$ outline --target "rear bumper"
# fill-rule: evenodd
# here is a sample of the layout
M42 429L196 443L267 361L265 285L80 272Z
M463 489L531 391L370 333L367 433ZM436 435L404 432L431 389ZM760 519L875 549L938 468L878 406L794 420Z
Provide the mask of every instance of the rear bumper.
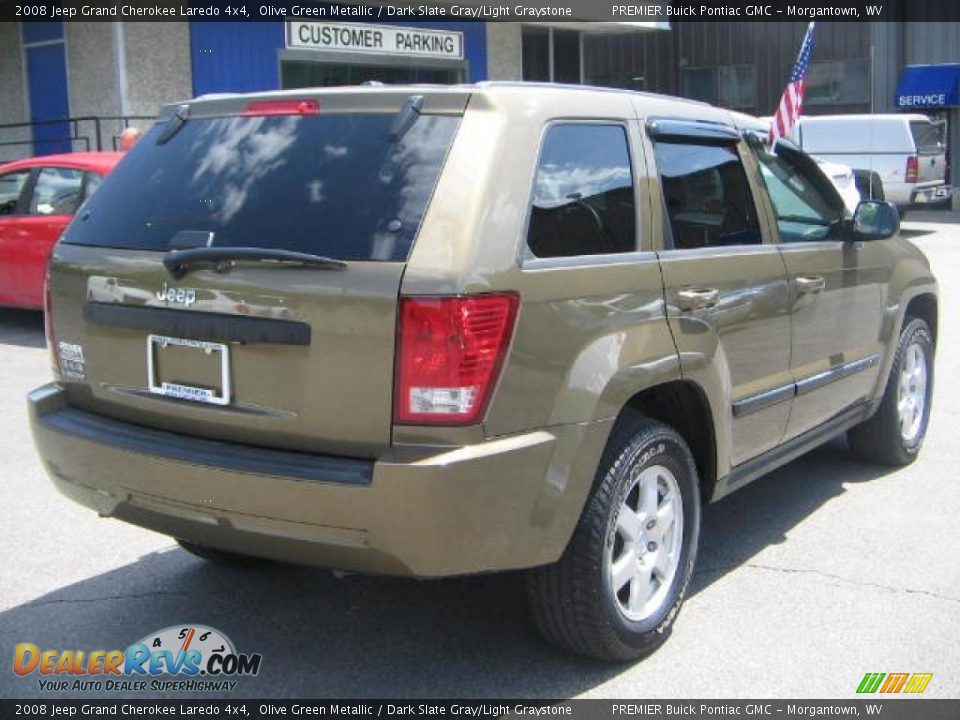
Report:
M911 206L915 208L920 208L949 201L952 196L952 186L945 184L934 184L936 185L922 186L914 189L911 194Z
M914 184L901 182L884 185L885 199L902 209L915 209L928 207L932 205L949 201L953 193L953 187L941 181Z
M396 447L376 461L335 458L252 448L246 445L209 441L122 423L68 407L62 387L52 384L33 391L28 398L30 420L36 446L49 476L62 494L101 513L176 537L240 553L361 572L431 577L522 568L553 562L561 554L576 523L610 427L610 421L565 426L496 439L466 447Z

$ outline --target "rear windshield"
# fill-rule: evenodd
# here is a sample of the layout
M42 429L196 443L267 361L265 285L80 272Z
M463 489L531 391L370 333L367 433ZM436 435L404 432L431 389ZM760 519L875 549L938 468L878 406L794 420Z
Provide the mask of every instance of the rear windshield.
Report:
M131 249L164 251L183 243L183 238L212 237L211 246L252 247L299 251L346 260L402 261L407 258L458 124L457 117L420 115L399 139L390 139L395 115L332 115L323 116L260 116L188 120L165 144L156 144L162 125L157 125L140 140L84 207L84 212L63 237L65 243Z
M919 153L936 153L943 152L942 135L943 126L927 122L915 121L910 123L910 129Z

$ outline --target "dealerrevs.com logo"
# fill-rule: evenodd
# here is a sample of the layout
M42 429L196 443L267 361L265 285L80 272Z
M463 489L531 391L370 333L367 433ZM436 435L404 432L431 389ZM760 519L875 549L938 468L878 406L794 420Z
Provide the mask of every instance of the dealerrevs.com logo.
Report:
M36 676L40 690L53 692L66 691L231 691L235 689L238 677L258 675L262 660L262 655L237 653L233 644L224 634L213 628L196 624L169 627L151 634L122 650L71 650L41 649L34 643L20 643L14 647L13 673L23 677Z

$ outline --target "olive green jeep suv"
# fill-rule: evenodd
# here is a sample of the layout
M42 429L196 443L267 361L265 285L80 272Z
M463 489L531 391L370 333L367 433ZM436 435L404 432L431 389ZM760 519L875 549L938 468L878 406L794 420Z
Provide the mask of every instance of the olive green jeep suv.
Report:
M924 255L899 237L896 211L882 202L864 202L852 217L818 165L787 142L772 148L734 116L707 105L646 94L555 86L483 84L474 86L340 88L202 98L168 108L81 210L52 255L47 291L48 337L57 379L28 396L34 437L46 469L61 492L98 512L174 536L189 551L213 559L270 558L362 572L428 577L523 569L535 621L549 640L579 653L618 660L643 656L666 639L688 587L697 553L700 507L835 436L847 433L852 450L868 460L897 465L913 461L924 438L931 402L937 307L936 283Z

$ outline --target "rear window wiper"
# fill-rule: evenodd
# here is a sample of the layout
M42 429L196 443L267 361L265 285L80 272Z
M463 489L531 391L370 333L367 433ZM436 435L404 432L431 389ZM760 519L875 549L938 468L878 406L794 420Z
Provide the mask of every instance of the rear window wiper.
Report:
M184 276L193 267L201 265L214 265L218 271L223 272L241 262L257 262L295 265L336 270L347 269L347 263L338 259L317 255L281 249L246 247L201 247L183 250L170 250L164 255L163 264L173 277L178 279Z

